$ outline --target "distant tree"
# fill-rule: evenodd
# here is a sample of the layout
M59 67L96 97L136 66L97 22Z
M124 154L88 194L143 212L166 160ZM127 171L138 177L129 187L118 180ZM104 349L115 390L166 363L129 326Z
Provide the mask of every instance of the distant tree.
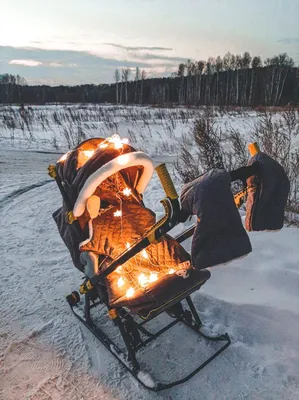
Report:
M210 75L212 75L215 71L216 73L216 62L215 58L211 57L209 57L206 63L205 68L207 69L205 69L207 74Z
M140 79L141 76L139 67L137 65L135 72L135 81L141 80Z
M141 75L139 67L137 65L135 72L135 104L137 104L138 88L138 82L140 79Z
M147 72L144 70L142 70L141 75L141 79L143 80L147 79Z
M266 60L264 64L268 66L268 80L266 84L266 96L267 98L266 103L278 105L280 102L283 91L285 86L285 82L291 68L293 68L295 64L293 58L289 57L286 53L282 53L271 58Z
M141 79L140 96L140 104L144 103L143 102L143 96L144 80L148 79L147 78L147 74L145 70L143 69L141 72Z
M0 84L5 84L22 85L27 85L27 80L26 82L25 78L21 77L18 75L14 75L6 73L0 75Z
M257 56L253 57L253 58L251 62L251 67L253 68L262 67L262 63L261 58L260 56Z
M264 65L267 66L271 66L272 64L272 58L266 58L264 62Z
M116 69L114 73L114 77L116 85L116 101L117 105L119 101L118 90L119 92L118 88L118 84L120 80L120 73L118 69Z
M219 56L217 56L215 63L215 67L217 72L219 72L223 70L223 62L221 57Z
M182 63L180 63L178 67L178 71L177 73L178 77L181 77L180 84L178 91L178 100L179 104L180 104L184 103L184 79L186 68L186 64Z
M197 105L198 103L199 105L201 96L202 80L202 75L205 68L205 61L201 60L195 63L195 73L196 77L195 82L195 93L194 100Z
M14 98L16 98L18 102L22 102L22 86L26 86L27 84L26 80L18 75L14 75L6 73L0 75L0 85L4 85L4 92L8 103L12 103L14 100Z
M219 74L223 69L223 61L221 57L219 56L218 55L215 61L215 69L217 74L216 79L216 102L218 105L219 98L220 82L220 78Z
M239 70L237 69L242 69L243 65L243 60L241 55L237 54L235 57L235 58L236 69Z
M191 75L196 75L197 66L195 62L192 62L191 65Z
M28 84L25 78L21 77L18 75L16 77L16 84L22 86L28 85Z
M295 63L292 57L290 57L285 53L279 55L279 62L281 66L292 68L295 67Z
M286 53L282 53L277 56L274 56L272 59L274 65L280 67L285 67L290 68L294 67L295 64L293 58L288 56Z
M233 54L231 54L230 65L229 63L230 67L229 69L233 70L237 69L236 56Z
M223 66L224 70L228 70L231 69L231 60L232 56L230 52L228 52L228 54L227 52L223 58Z
M129 68L125 68L123 69L122 70L122 82L124 82L125 86L125 102L127 105L128 101L128 92L127 87L129 86L127 86L129 78L131 71Z
M189 58L186 63L186 66L187 76L191 76L192 74L192 69L193 69L191 60Z
M286 67L291 68L295 66L295 64L293 58L288 56L286 53L282 53L278 55L276 55L274 56L265 60L265 66L269 66L282 67L282 68Z
M184 63L180 63L178 69L178 73L177 73L179 77L181 77L185 75L185 69L186 67Z
M256 82L258 73L255 68L262 67L262 61L260 56L254 56L251 61L251 65L252 69L251 74L250 88L249 95L248 104L251 105L253 104L253 99L254 87L256 87Z
M186 95L187 103L190 104L192 103L193 90L192 89L192 79L191 77L194 71L194 63L189 59L188 59L185 66L186 68L186 73L187 77L186 82ZM183 99L184 95L184 78L182 78L181 92L181 96Z
M242 68L249 68L251 63L252 58L249 52L244 52L242 60Z
M197 74L201 75L203 73L205 66L205 61L200 60L200 61L197 62Z
M207 76L206 81L205 99L205 103L209 105L212 103L211 98L211 92L212 94L211 88L213 77L213 75L216 71L216 62L215 58L209 57L206 63L205 68L205 72Z

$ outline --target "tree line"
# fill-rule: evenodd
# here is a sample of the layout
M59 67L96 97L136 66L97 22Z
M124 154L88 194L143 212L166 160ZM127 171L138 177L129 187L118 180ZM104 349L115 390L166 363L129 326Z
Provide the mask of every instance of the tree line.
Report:
M28 86L23 78L16 79L12 76L7 74L0 76L0 103L29 103L34 104L57 103L104 103L129 104L159 104L199 105L242 106L276 105L283 106L289 104L299 104L299 68L295 66L294 60L285 53L274 56L263 61L259 56L252 56L247 51L242 55L236 55L228 53L223 57L210 58L206 61L188 61L178 65L177 71L167 78L148 78L145 70L140 71L138 67L134 70L127 68L114 71L114 84L68 86Z
M267 59L263 62L260 56L251 56L249 52L246 52L242 55L235 55L228 52L222 59L219 55L215 58L209 57L207 61L201 60L193 63L189 60L185 63L179 64L177 73L173 73L173 77L181 77L181 84L178 90L178 102L181 104L206 104L250 106L259 105L276 105L285 104L289 102L298 102L298 69L295 68L294 60L285 53L279 54ZM294 92L292 93L292 84L294 84Z

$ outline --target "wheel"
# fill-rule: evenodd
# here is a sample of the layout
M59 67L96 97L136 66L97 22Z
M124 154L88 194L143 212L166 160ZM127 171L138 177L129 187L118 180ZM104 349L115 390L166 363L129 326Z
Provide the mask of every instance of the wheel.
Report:
M70 295L66 296L66 299L70 306L74 306L80 302L80 296L78 292L77 291L73 291Z

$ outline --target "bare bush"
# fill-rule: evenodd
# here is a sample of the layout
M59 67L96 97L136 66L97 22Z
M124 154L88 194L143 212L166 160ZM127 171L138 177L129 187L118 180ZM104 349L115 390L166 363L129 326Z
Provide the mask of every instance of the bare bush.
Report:
M232 170L247 164L248 155L246 142L239 132L231 128L227 132L223 133L217 126L213 115L209 112L205 112L202 116L195 121L189 139L183 138L180 148L179 158L175 166L175 171L179 178L185 183L195 179L201 174L210 169L217 168ZM267 110L263 110L255 127L251 140L257 142L262 150L272 158L280 163L286 172L290 181L291 188L286 209L286 220L291 224L299 224L299 148L294 146L294 140L299 134L299 124L298 113L295 109L287 108L282 114L277 114ZM240 184L233 185L233 191L240 190Z
M88 137L86 133L83 129L81 125L75 125L71 122L66 126L63 127L62 134L65 139L69 149L71 149L77 146L78 145Z
M247 144L245 140L238 131L232 128L230 128L230 132L228 134L228 140L229 144L231 144L232 153L234 157L232 157L232 162L230 166L230 169L235 169L246 164L248 159L248 155ZM227 155L229 154L228 152Z
M195 142L197 146L197 150L198 156L201 161L201 165L203 169L218 168L224 169L224 155L223 150L221 145L223 139L221 130L216 125L214 120L211 116L206 114L203 118L200 118L195 121L193 129L193 134Z
M51 106L35 107L26 107L20 112L17 107L4 107L0 109L0 125L4 126L6 135L8 134L12 140L21 137L37 143L40 141L40 132L45 132L46 137L60 132L68 147L77 142L78 132L83 131L83 133L89 136L100 136L105 137L110 136L114 133L119 133L123 126L128 124L133 125L136 137L134 141L137 146L141 145L146 149L152 142L153 137L159 135L159 141L175 140L175 129L180 126L190 123L194 118L199 110L184 110L180 108L172 108L154 109L147 107L141 107L97 105L71 105L73 106L55 107ZM152 126L158 126L162 128L154 131ZM55 149L57 142L51 141ZM164 138L160 137L162 132ZM71 138L74 133L74 139Z
M278 115L270 111L264 111L255 127L252 139L258 142L260 149L281 164L286 172L290 181L290 191L286 211L286 219L291 223L298 223L299 205L299 148L294 146L294 139L299 136L299 123L298 112L293 108L287 108L282 114Z
M184 136L180 146L179 155L178 160L175 165L175 172L185 184L186 183L196 178L207 170L216 168L230 170L240 166L247 162L246 143L238 131L232 129L224 134L217 125L212 109L206 108L202 116L196 119L192 128L190 137Z
M196 152L193 156L189 150L190 146L189 143L183 135L182 140L180 147L178 160L174 163L174 172L177 177L185 183L187 183L197 178L202 172L199 157Z

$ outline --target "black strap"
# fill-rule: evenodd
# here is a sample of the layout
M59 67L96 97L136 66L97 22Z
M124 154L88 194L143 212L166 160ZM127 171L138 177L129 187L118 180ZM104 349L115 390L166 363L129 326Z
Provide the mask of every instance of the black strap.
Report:
M233 182L237 180L241 180L246 186L246 181L248 177L255 175L259 176L260 174L260 166L259 162L254 162L252 165L239 168L230 172L231 180Z

